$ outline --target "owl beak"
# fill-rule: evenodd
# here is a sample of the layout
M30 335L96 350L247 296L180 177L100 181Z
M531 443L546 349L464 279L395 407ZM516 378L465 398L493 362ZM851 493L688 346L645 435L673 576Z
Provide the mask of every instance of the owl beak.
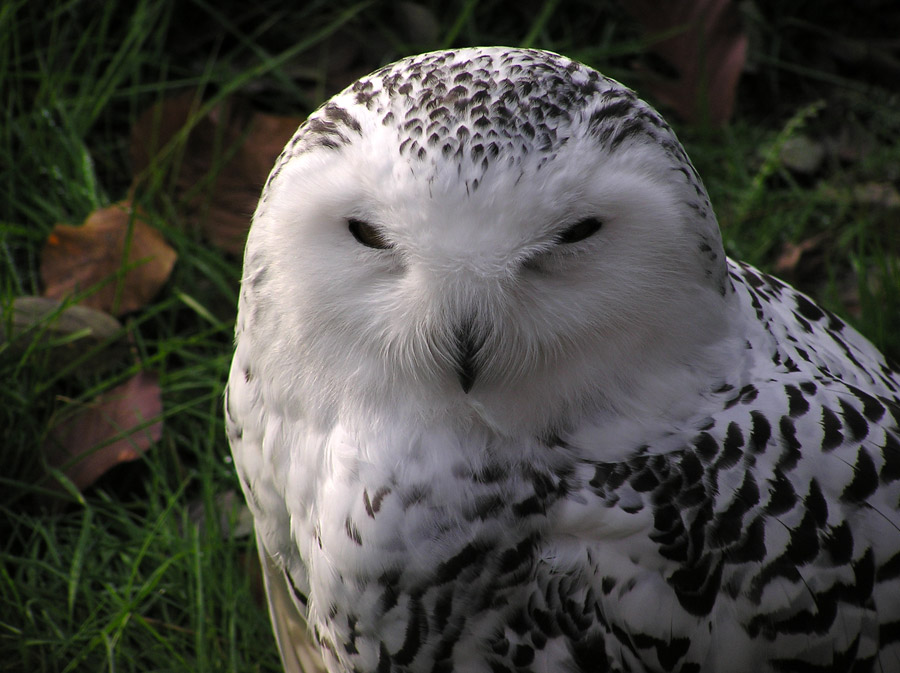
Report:
M476 339L471 322L466 320L457 330L456 335L457 347L456 372L461 386L464 393L468 394L475 382L478 372L476 358L481 345L480 341Z

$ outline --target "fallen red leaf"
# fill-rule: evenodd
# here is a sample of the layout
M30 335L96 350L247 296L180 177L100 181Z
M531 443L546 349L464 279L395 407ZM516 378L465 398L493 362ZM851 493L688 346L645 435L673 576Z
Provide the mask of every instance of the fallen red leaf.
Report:
M197 226L215 246L238 255L242 252L251 217L268 174L281 151L301 122L301 118L270 115L251 111L237 101L229 100L217 106L190 129L179 163L169 161L166 154L177 134L190 122L198 107L197 93L191 92L159 103L143 114L134 125L131 136L131 151L137 188L147 176L165 166L175 167L175 199L182 202L182 213L190 225Z
M143 371L123 384L101 395L92 402L79 408L52 428L43 448L48 464L59 469L80 489L86 488L113 466L136 459L162 436L162 420L156 420L142 428L148 421L159 418L162 412L161 392L155 376Z
M43 296L58 299L88 289L113 276L125 266L133 266L119 279L113 279L81 300L81 304L116 315L120 315L143 307L152 299L168 278L177 256L174 250L166 243L161 234L144 220L140 211L134 211L129 203L124 202L93 212L81 226L57 225L47 239L42 252L41 275L45 288Z
M633 0L621 3L641 24L650 37L668 35L652 45L651 49L677 71L678 76L675 80L653 77L646 84L657 99L669 106L685 121L694 122L706 120L715 125L723 124L730 118L733 111L737 83L745 63L748 40L742 30L736 6L728 0L668 0L664 2L649 0Z

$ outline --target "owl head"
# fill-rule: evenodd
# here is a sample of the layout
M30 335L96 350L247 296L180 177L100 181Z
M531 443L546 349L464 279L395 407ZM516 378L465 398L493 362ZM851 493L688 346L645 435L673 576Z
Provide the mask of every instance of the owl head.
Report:
M357 81L314 112L288 144L268 179L247 242L237 338L266 382L267 396L314 423L350 422L363 416L373 423L399 415L418 423L482 424L499 433L556 432L589 410L639 415L675 399L719 367L716 344L729 336L730 286L718 227L702 182L667 123L629 89L583 65L549 52L506 48L476 48L436 52L401 60Z

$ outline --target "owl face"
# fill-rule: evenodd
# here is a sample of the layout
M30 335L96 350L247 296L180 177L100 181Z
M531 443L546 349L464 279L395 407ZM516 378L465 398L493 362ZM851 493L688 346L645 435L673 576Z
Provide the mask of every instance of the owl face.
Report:
M270 178L248 240L242 307L254 327L245 338L257 339L269 357L262 365L288 396L301 396L303 409L332 418L356 410L404 409L412 415L487 423L503 433L524 426L559 427L582 409L620 406L649 383L661 362L680 362L722 334L727 293L719 232L701 184L667 125L629 90L559 56L525 53L519 62L489 50L461 50L435 64L424 57L396 64L357 83L324 106L298 132ZM482 70L473 80L458 75Z

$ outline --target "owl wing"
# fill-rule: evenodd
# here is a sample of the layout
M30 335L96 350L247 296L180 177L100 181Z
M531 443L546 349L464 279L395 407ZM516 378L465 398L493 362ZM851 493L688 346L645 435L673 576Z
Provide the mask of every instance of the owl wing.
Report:
M258 536L257 543L268 602L269 612L285 673L328 673L325 665L305 621L294 604L284 571L268 553Z
M595 580L594 593L611 628L626 637L610 639L609 656L638 668L640 662L686 661L713 670L761 670L765 659L774 670L804 670L810 665L858 660L895 671L900 645L896 632L900 610L900 431L900 406L890 397L872 395L848 382L798 371L784 371L741 387L717 390L719 410L692 429L664 438L683 447L663 453L637 448L630 459L614 463L596 462L576 492L573 482L564 485L556 529L563 537L547 556L560 563L576 536L586 548ZM568 615L575 598L566 594L545 610Z

